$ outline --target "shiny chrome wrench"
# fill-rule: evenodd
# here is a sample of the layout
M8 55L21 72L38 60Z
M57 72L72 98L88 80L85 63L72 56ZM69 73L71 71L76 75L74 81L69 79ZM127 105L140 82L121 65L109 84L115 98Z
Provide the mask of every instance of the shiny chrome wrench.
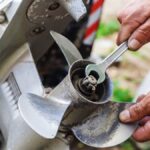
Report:
M122 54L128 50L128 43L127 41L122 44L114 51L99 64L91 64L86 67L86 76L89 76L92 72L96 72L98 76L97 82L98 84L102 83L105 79L105 73L108 67L118 59Z

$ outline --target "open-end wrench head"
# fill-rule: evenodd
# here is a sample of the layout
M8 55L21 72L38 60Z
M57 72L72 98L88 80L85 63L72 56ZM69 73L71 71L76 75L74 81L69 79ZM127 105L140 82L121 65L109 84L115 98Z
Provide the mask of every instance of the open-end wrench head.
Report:
M105 78L106 78L105 71L103 68L95 64L91 64L87 66L85 72L86 72L86 76L93 75L97 80L97 84L99 84L103 82L104 82Z

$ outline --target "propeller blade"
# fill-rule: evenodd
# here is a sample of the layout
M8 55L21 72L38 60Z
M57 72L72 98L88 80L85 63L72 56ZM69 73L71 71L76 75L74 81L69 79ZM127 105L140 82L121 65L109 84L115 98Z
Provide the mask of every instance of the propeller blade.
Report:
M53 31L50 31L50 33L55 41L56 42L63 53L69 65L72 65L75 61L80 60L82 60L83 59L80 53L79 52L79 51L71 41L70 41L65 37L60 34Z
M119 144L123 142L129 138L133 133L135 130L137 126L137 124L130 124L126 125L121 123L118 118L119 114L125 107L125 105L123 104L113 103L111 102L100 106L94 113L85 120L84 120L82 124L78 125L73 127L72 130L77 139L79 140L86 145L98 148L102 148L111 147Z
M19 103L19 109L22 116L26 123L36 132L40 135L45 138L52 139L56 136L62 119L66 110L70 104L72 102L58 99L54 97L51 97L48 99L43 98L39 96L32 94L26 94L21 96L18 103Z

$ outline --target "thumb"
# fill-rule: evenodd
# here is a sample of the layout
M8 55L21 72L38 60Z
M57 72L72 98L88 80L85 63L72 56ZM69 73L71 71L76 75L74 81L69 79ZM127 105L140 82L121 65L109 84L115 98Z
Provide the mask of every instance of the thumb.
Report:
M125 123L128 123L138 121L145 117L146 115L147 117L150 113L150 95L149 95L147 96L143 99L143 100L138 103L135 103L137 104L131 106L130 108L124 111L120 114L120 120Z

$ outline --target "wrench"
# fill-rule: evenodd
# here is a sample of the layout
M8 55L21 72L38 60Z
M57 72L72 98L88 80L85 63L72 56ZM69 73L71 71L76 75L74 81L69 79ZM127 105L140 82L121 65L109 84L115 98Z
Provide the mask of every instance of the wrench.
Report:
M105 73L108 67L118 59L122 54L128 50L128 43L127 41L122 44L114 51L99 64L91 64L87 66L85 71L86 75L87 76L88 76L93 72L97 74L98 75L97 84L98 84L102 83L105 79L106 75L105 77Z

